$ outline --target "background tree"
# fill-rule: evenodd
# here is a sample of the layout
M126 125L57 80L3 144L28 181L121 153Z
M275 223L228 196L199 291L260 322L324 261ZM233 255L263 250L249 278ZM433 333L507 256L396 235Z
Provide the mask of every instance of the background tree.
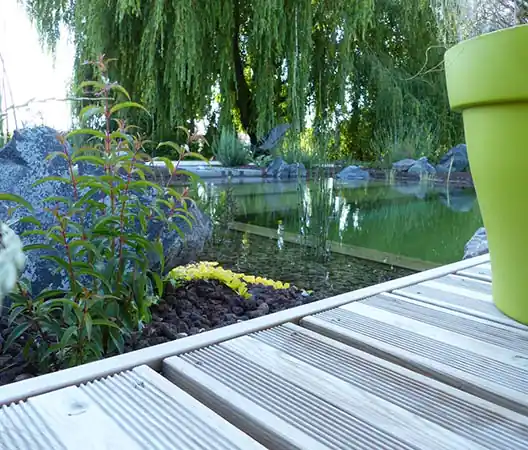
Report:
M76 77L85 78L88 67L81 64L101 53L116 59L111 76L121 82L134 98L140 98L153 113L153 121L144 124L158 138L172 138L177 126L192 126L196 120L215 117L215 126L234 125L247 132L254 144L278 123L288 120L296 131L303 130L309 117L317 129L336 129L336 152L355 152L361 157L370 158L366 145L378 130L406 126L410 120L425 120L440 126L438 144L458 139L462 131L458 120L448 112L445 86L441 69L443 45L455 41L454 28L439 26L438 16L446 23L453 17L440 13L442 5L425 0L191 0L187 1L147 0L25 0L30 15L35 21L45 43L53 49L59 36L60 24L64 23L72 29L76 47Z

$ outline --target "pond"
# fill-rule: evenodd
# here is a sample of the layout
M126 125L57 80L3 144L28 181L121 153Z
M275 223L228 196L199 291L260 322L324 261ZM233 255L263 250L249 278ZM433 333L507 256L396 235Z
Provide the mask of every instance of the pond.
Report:
M217 216L220 209L229 209L231 226L235 231L227 232L225 223L217 225L223 230L223 237L208 248L202 258L214 259L231 268L295 283L306 289L313 289L319 297L334 295L461 259L464 246L482 222L474 190L422 182L407 183L397 182L336 182L332 178L319 182L275 182L264 181L221 183L209 181L198 186L196 193L207 211ZM323 261L303 250L303 243L311 226L312 239L332 250L327 259Z

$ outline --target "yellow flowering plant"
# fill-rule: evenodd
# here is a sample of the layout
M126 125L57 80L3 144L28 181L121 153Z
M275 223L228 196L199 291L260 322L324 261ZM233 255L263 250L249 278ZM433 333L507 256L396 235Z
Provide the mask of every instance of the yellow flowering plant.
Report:
M248 284L259 284L272 287L275 289L289 289L291 284L273 280L262 277L258 277L241 273L237 273L223 268L216 262L205 262L194 263L178 267L172 270L168 275L168 280L175 285L196 280L216 280L227 286L246 299L252 298L248 290Z

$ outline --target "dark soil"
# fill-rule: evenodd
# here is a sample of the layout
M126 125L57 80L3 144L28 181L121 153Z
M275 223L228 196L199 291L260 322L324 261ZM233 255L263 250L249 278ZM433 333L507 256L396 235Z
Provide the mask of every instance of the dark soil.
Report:
M293 287L287 289L275 290L272 286L252 285L249 290L252 295L252 299L246 299L237 294L229 288L215 281L199 280L182 287L175 288L169 287L163 303L155 307L153 311L153 320L140 332L131 337L127 350L134 350L166 342L212 329L263 316L272 313L308 303L315 300L305 292Z
M131 351L170 341L216 328L251 319L311 302L316 299L295 287L277 291L272 286L251 285L249 291L252 295L252 299L245 299L227 287L215 281L200 280L177 288L168 285L164 300L153 308L153 320L140 332L135 333L126 341L125 351ZM24 335L4 353L3 344L14 327L8 327L7 316L5 312L0 319L0 386L39 375L38 370L26 363L22 354Z

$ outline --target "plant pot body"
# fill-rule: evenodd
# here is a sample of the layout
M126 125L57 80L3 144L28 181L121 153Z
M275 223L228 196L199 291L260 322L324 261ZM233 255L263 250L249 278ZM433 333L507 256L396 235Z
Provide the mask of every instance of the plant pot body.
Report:
M502 312L519 322L528 324L528 26L520 26L491 33L460 43L446 52L445 63L448 92L451 108L462 112L471 171L485 227L487 231L492 270L492 290L494 303Z

